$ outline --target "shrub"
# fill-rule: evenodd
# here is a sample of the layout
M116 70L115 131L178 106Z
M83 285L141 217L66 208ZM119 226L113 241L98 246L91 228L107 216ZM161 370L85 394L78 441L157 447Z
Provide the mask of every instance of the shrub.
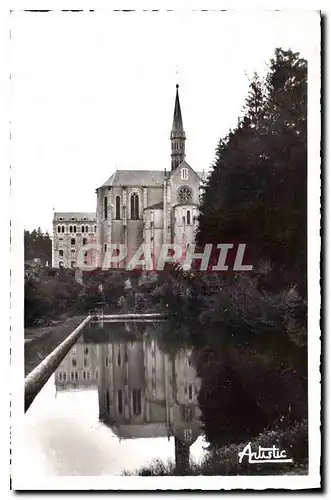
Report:
M269 463L251 464L246 457L239 464L239 454L248 443L233 444L220 448L211 447L204 458L199 464L191 460L189 468L184 474L189 475L217 475L221 476L252 475L272 475L295 474L308 474L308 429L307 420L304 420L291 427L282 430L278 428L262 432L257 438L251 442L252 451L257 451L259 447L270 447L275 446L280 449L286 451L287 457L293 459L293 463ZM155 460L150 464L134 471L125 471L124 475L156 476L163 475L176 475L176 468L174 462L168 461L166 464L159 460Z

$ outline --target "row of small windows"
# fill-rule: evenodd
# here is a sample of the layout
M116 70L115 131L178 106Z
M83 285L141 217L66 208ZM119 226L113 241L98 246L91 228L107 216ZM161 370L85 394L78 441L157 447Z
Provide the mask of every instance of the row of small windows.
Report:
M71 238L70 242L72 247L73 246L76 245L76 240L75 238ZM83 246L87 245L88 241L88 239L87 238L83 238L82 242ZM63 255L63 251L64 250L58 250L60 251L58 252L62 252L62 254L59 255ZM74 250L71 251L74 252Z
M70 262L71 268L74 268L76 265L76 260ZM60 261L59 263L59 267L62 268L63 268L64 264L63 261ZM85 265L89 264L88 263L87 259L85 259L84 262Z
M118 351L117 360L117 365L120 367L122 364L122 358L121 353L122 352ZM110 363L108 356L105 359L105 366L108 367ZM124 357L124 362L128 362L128 356L126 351L125 350Z
M68 373L68 382L69 380L74 381L78 381L78 372L76 371L72 371L70 374L70 378ZM82 379L85 380L90 380L91 378L91 372L88 370L84 370L82 373ZM58 377L59 381L65 381L67 380L67 376L66 372L59 372ZM95 378L98 379L98 370L96 370L95 374Z
M136 416L140 415L142 410L141 395L141 389L133 389L132 394L132 400L133 412ZM118 413L121 414L123 413L123 392L120 388L118 391L117 389L117 403ZM106 406L108 411L110 411L110 399L109 390L106 390Z
M80 230L78 226L78 232L86 233L91 232L96 232L97 226L95 225L90 227L90 231L88 225L82 225ZM77 227L75 224L74 226L70 225L69 228L69 232L72 233L76 233L77 231ZM65 231L65 227L64 225L60 226L60 224L57 229L57 232L60 233L62 232L63 234Z
M130 198L130 218L133 220L139 220L139 197L137 193L133 193ZM121 198L120 196L116 196L115 201L115 220L117 220L121 219ZM104 199L104 219L108 219L108 199L106 196Z
M75 367L77 366L77 361L74 357L72 360L72 366ZM87 358L84 358L84 367L87 367L88 363L88 362Z
M73 356L75 356L77 351L76 350L76 346L73 346L70 352ZM87 355L88 355L89 352L89 348L88 347L84 347L84 354Z
M75 217L71 217L70 219L71 221L75 221L76 219ZM63 217L59 217L59 221L63 221L64 220ZM83 217L83 219L81 220L86 221L87 219L87 217Z
M64 253L64 251L65 250L61 249L59 251L59 256L62 257L63 257ZM76 241L73 237L71 240L71 246L74 246L76 243ZM83 238L83 246L87 245L87 239L85 238ZM71 252L72 255L76 254L75 253L75 249L72 249ZM87 256L87 252L86 251L84 255L85 257Z

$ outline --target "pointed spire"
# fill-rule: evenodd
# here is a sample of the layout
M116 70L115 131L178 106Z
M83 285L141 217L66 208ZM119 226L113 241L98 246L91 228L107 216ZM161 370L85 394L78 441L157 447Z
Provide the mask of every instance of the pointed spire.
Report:
M176 169L181 162L185 159L185 144L186 136L184 131L181 111L178 90L179 86L177 83L176 88L176 93L173 123L170 137L172 145L171 150L171 168L172 170Z
M179 86L177 83L176 88L176 95L174 113L172 129L172 132L183 132L183 125L181 111L179 97L178 90Z

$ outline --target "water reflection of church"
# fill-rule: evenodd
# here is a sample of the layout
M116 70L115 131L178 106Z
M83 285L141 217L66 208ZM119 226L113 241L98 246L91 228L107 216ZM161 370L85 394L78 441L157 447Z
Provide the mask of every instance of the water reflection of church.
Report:
M56 371L56 389L98 387L99 412L101 420L112 429L119 438L175 437L176 463L180 468L188 465L189 449L200 434L200 412L197 400L199 384L195 368L191 360L191 353L187 350L171 355L160 350L150 325L144 325L144 330L133 340L129 341L124 338L131 332L135 325L116 325L116 329L121 328L122 334L119 339L98 343L87 343L83 340L75 346ZM115 325L105 325L105 330L113 331Z

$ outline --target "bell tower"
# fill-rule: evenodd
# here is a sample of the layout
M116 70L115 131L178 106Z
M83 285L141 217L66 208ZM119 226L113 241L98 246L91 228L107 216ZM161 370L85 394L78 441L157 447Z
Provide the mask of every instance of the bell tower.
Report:
M175 170L179 165L185 158L185 143L186 137L183 126L180 104L178 90L179 86L177 83L176 88L176 93L173 123L170 137L171 141L171 170Z

